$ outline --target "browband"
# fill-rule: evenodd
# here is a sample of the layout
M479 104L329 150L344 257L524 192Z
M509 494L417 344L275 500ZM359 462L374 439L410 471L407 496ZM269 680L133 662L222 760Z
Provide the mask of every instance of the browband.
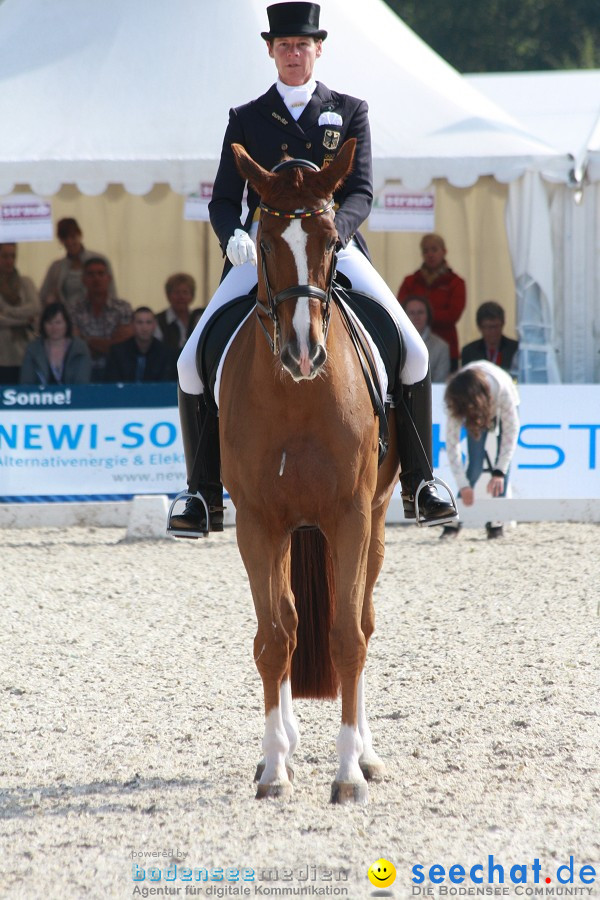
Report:
M321 171L318 165L311 161L303 159L297 159L294 158L290 159L284 160L274 166L271 170L272 174L284 169L296 167L310 169L314 171Z

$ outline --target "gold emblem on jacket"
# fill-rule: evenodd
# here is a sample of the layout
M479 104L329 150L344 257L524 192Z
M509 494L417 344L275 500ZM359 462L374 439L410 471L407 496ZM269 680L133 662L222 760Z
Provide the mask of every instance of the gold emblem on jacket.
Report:
M327 148L333 150L337 148L340 140L341 132L330 129L326 129L324 134L323 141L323 145Z

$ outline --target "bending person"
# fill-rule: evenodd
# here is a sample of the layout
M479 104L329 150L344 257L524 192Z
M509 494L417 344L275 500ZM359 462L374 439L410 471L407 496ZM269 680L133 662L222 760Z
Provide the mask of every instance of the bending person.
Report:
M211 223L228 260L221 283L182 352L178 360L180 413L188 479L192 476L196 448L200 442L200 492L209 506L210 523L206 522L204 507L199 498L189 497L184 513L170 517L170 530L174 533L221 531L223 526L222 495L217 421L200 396L204 390L196 369L196 352L201 332L214 311L230 300L248 293L257 282L255 238L258 226L259 196L248 186L248 216L243 226L240 219L245 184L236 167L231 145L239 142L264 169L270 170L286 155L310 160L322 168L330 162L347 139L354 136L358 140L354 168L334 197L337 206L335 221L339 242L337 269L350 280L354 289L374 296L390 312L402 334L406 348L406 360L401 376L405 403L414 420L426 453L431 461L431 388L427 348L383 279L372 266L364 240L357 230L370 213L373 198L370 130L367 102L333 91L314 79L313 70L328 32L319 28L319 4L306 2L284 2L267 7L270 31L261 33L278 73L278 80L261 98L231 110L209 210ZM423 478L419 457L403 426L398 429L405 517L415 518L415 494ZM433 484L426 485L419 494L419 518L422 524L439 524L457 516L453 505L439 497Z
M502 369L489 361L483 360L464 365L449 381L444 395L448 413L446 427L446 448L449 462L459 490L459 495L465 506L471 506L475 499L474 488L484 469L488 431L493 428L498 438L494 462L490 461L491 475L486 491L493 497L504 497L507 490L509 467L516 448L519 434L518 393L510 375ZM498 538L503 536L503 522L487 522L486 526L487 538ZM460 444L461 427L464 423L467 431L467 469L463 468ZM461 523L446 524L440 538L457 537Z

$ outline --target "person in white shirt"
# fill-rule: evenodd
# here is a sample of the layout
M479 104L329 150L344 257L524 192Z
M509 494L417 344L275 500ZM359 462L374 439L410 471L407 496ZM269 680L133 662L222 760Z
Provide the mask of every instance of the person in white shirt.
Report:
M497 450L495 460L490 461L491 475L487 488L492 497L503 497L506 493L510 464L516 448L520 426L518 412L519 398L516 386L508 373L491 362L481 360L466 365L453 376L447 385L444 397L447 409L446 432L446 449L450 466L459 490L459 496L466 507L474 503L474 487L483 471L486 458L486 442L489 430L494 429L497 435ZM504 536L502 522L487 522L486 529L488 538L496 538ZM461 428L463 424L467 430L467 468L463 466L460 445ZM456 537L461 526L452 523L444 527L441 538Z

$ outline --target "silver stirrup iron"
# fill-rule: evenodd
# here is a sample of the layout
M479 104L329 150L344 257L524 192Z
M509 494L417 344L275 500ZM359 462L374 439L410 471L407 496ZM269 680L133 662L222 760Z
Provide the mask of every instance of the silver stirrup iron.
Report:
M415 500L414 498L416 524L421 527L428 527L448 524L454 522L458 519L458 511L455 497L451 489L448 484L435 475L432 480L426 481L423 479L420 483L415 494ZM454 515L429 521L423 521L419 514L419 507L418 502L420 493L424 487L431 486L436 484L441 485L448 494L454 510Z
M203 538L208 535L210 522L208 506L204 498L199 492L191 493L188 491L181 491L173 500L170 505L168 516L166 531L167 535L179 538ZM205 508L207 527L207 531L199 531L189 530L181 531L171 527L170 523L175 505L180 501L186 501L193 498L200 500Z

